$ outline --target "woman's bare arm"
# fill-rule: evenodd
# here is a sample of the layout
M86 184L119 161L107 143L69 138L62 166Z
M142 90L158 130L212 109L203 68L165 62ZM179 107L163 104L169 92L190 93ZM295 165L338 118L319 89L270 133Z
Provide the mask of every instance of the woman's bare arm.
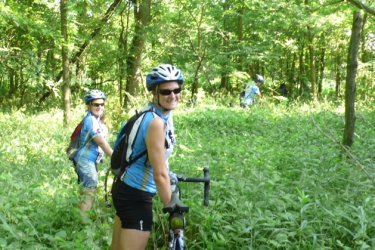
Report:
M102 150L106 153L104 154L108 155L110 158L112 155L113 150L112 149L108 143L104 138L103 136L99 134L99 135L94 138L93 139L98 146L102 148Z
M152 121L149 128L146 138L146 148L147 146L148 157L153 168L153 177L160 197L164 205L166 205L170 202L171 194L170 179L166 168L165 161L165 127L164 123L161 118L155 117Z

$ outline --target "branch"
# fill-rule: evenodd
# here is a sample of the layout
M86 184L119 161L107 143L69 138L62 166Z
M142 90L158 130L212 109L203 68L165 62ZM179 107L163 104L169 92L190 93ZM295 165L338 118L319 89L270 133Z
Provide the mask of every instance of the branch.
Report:
M360 112L356 112L359 113L364 123L368 125L369 127L375 130L375 127L370 123L366 120Z
M337 0L337 1L329 3L322 5L325 7L332 5L334 5L338 4L342 2L344 2L344 0Z
M120 4L122 0L115 0L107 10L105 14L100 21L103 25L99 27L94 29L94 31L90 34L90 38L83 43L79 48L79 49L76 54L72 57L71 62L73 65L82 54L87 47L93 38L99 33L102 28L108 21L110 17L113 13L116 7Z
M353 161L354 161L355 165L359 167L372 182L375 186L375 181L370 175L361 163L357 161L353 155L346 146L341 143L334 137L331 131L330 130L330 135L329 135L322 130L317 124L312 115L312 120L316 128L324 135L329 139L340 146Z
M375 16L375 10L368 6L358 1L354 0L347 0L348 2L357 7L360 9L362 9L366 12L372 15L373 16Z

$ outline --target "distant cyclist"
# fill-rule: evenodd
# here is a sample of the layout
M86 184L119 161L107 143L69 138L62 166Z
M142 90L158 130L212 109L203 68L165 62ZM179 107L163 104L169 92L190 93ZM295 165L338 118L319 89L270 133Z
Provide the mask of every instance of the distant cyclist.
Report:
M259 87L264 83L264 79L262 75L256 74L255 78L254 79L254 83L248 84L246 86L244 90L243 100L241 102L242 107L246 109L253 105L255 101L255 97L257 96L261 97L261 95Z

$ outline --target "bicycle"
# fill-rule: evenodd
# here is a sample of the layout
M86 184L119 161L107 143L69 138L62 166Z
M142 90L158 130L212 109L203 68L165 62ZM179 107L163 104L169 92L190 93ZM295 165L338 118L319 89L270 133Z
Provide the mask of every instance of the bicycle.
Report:
M189 211L189 207L187 206L180 200L181 196L181 190L177 183L170 183L175 186L174 191L173 189L171 200L169 204L162 209L163 213L169 213L169 220L168 243L167 250L185 250L186 246L184 238L184 229L186 223L184 213L187 213ZM205 176L202 178L185 177L181 175L177 175L178 182L204 182L204 205L208 207L209 201L209 195L210 183L209 168L205 167L203 170Z

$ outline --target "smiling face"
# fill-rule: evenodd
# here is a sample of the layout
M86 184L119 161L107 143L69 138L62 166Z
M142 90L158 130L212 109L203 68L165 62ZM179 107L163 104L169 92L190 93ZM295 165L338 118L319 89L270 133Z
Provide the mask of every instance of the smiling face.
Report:
M103 115L104 111L104 105L105 103L104 99L94 99L89 105L88 103L88 107L92 114L96 115L94 116L101 117Z
M158 105L167 110L171 110L175 109L178 105L179 101L181 97L181 86L175 81L171 82L168 82L160 84L157 89L154 93L154 99L158 101Z

